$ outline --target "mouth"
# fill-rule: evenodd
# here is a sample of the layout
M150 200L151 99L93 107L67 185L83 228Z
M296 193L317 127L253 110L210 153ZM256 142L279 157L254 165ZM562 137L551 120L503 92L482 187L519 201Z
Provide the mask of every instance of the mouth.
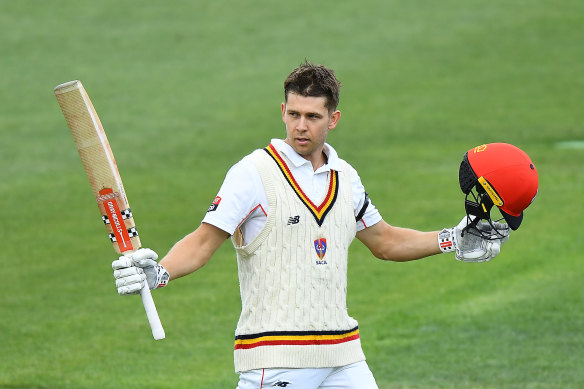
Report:
M311 140L307 138L297 137L299 138L295 138L296 142L301 145L304 145L309 143L310 141Z

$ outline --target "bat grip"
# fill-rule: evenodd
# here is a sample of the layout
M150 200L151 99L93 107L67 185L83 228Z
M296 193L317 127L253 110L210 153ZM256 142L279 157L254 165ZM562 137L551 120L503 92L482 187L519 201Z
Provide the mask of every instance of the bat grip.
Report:
M152 331L152 334L155 340L160 340L165 338L165 333L163 328L155 305L147 282L145 282L143 287L140 292L141 297L144 308Z

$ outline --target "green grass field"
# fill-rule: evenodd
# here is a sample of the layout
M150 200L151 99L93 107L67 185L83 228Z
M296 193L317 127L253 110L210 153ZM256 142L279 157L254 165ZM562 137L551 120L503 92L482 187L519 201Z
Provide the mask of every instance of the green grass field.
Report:
M0 235L3 283L0 300L0 388L73 389L122 388L236 388L232 359L233 335L240 307L235 255L228 241L204 269L153 293L168 339L153 341L139 298L118 297L109 265L114 258L74 144L52 92L56 85L76 78L83 81L108 133L144 245L164 254L175 242L198 226L230 166L252 150L285 135L279 112L285 75L306 58L333 67L343 84L340 107L344 116L328 140L358 171L372 199L388 223L430 231L458 223L464 212L457 176L461 156L470 148L486 142L510 142L530 153L541 177L539 196L526 213L524 223L495 260L486 264L462 264L447 254L409 263L387 263L376 260L357 240L351 248L348 301L350 314L359 320L363 346L380 388L579 388L584 381L583 241L584 87L584 3L579 0L478 1L472 0L357 1L236 2L232 1L0 1Z

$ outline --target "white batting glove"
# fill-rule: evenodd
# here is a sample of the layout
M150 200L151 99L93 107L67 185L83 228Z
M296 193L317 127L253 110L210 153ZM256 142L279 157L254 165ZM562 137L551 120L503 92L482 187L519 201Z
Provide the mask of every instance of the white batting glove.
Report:
M473 219L465 216L457 226L452 228L444 229L438 234L438 243L442 252L455 252L455 258L460 261L469 262L483 262L488 261L497 256L500 252L500 246L509 239L510 228L505 224L494 222L491 224L480 220L476 225L462 232Z
M133 253L119 257L119 259L112 262L113 274L116 281L116 286L119 294L124 295L135 294L139 293L146 281L150 289L154 289L166 286L169 280L169 274L164 267L156 262L158 255L151 249L142 248Z
M486 223L488 222L479 221L476 226L478 230L484 234L489 236L491 238L499 239L502 245L503 244L508 241L510 234L511 229L507 224L496 222Z

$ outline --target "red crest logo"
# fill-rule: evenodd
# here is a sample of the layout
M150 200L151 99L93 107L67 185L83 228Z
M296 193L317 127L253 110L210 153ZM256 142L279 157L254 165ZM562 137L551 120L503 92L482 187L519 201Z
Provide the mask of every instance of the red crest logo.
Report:
M322 260L326 253L327 245L326 239L325 238L321 238L314 241L314 244L316 252L318 257Z

